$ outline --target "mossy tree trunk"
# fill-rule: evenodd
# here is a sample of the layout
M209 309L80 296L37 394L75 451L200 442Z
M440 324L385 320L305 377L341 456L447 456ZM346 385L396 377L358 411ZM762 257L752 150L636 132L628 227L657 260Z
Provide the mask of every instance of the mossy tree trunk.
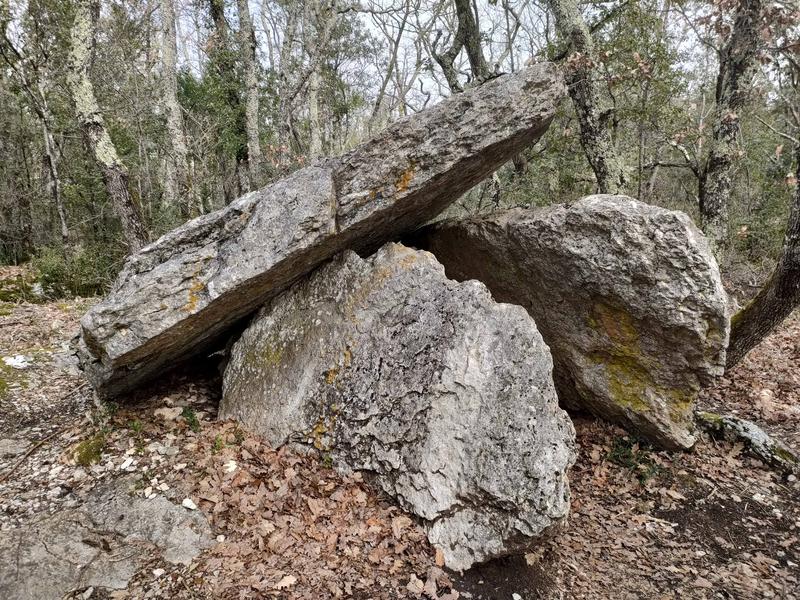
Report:
M565 74L569 91L580 126L580 140L588 161L595 174L599 193L624 193L627 180L623 163L618 154L611 133L613 111L604 101L599 81L598 64L591 33L579 11L576 0L547 0L547 5L554 18L558 35L570 49L565 68Z
M246 99L245 104L245 124L248 154L248 176L250 189L257 189L262 183L261 171L262 167L262 159L260 143L258 75L256 57L256 40L253 29L248 0L238 0L240 50L244 71Z
M727 357L727 368L732 368L775 327L791 314L800 303L800 140L795 145L796 172L797 182L781 255L772 275L756 297L732 319L730 341Z
M164 187L164 203L172 210L178 208L184 217L194 216L198 211L196 202L194 202L188 172L188 151L182 113L178 98L177 72L176 61L177 50L175 16L173 0L161 0L162 26L162 68L163 101L166 117L169 154L166 161L166 169Z
M709 153L701 173L699 185L699 198L702 229L709 239L716 254L723 252L728 236L728 209L737 159L740 153L739 143L741 114L747 103L752 84L752 80L758 68L758 52L762 10L762 0L740 0L730 38L720 52L720 63L715 92L716 102Z
M432 55L442 70L451 92L456 93L463 91L458 75L454 66L455 60L462 50L466 51L473 79L478 82L482 82L490 76L490 69L484 58L481 46L479 26L471 4L469 0L454 0L457 20L457 28L451 45L447 50L440 54L435 50L439 37L434 41Z
M69 58L68 83L75 107L76 116L87 143L92 152L103 179L108 194L120 219L127 244L132 253L147 244L148 236L138 208L130 194L127 168L118 155L104 122L89 74L95 48L95 28L99 13L99 0L76 0L75 5L75 15L71 33L71 46Z
M10 11L7 2L0 2L0 53L6 65L10 68L21 87L25 92L33 109L41 123L43 140L43 162L48 178L48 190L53 199L59 220L61 238L65 257L69 255L69 230L62 192L61 179L59 175L59 162L58 149L53 133L55 121L48 102L48 84L47 69L41 65L32 64L24 50L17 48L7 36L7 30L10 17Z

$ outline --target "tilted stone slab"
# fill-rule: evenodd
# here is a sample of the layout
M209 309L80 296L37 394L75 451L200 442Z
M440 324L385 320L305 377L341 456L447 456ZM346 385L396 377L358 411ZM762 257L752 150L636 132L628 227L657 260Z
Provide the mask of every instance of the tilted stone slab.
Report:
M430 254L390 243L367 260L347 251L267 303L234 346L224 377L220 417L236 419L277 446L287 442L320 450L341 470L364 470L405 509L424 519L431 543L442 550L448 567L459 570L493 557L525 551L564 519L570 506L567 470L575 460L574 431L567 415L559 406L552 378L552 359L531 317L519 306L495 303L481 282L452 282Z
M108 296L88 311L81 321L80 357L89 380L101 396L116 396L200 351L278 291L343 249L371 250L423 224L545 132L566 89L554 66L542 63L513 75L503 76L448 99L430 109L390 125L380 135L344 155L304 169L257 192L247 194L224 209L186 223L130 257Z
M442 222L424 231L416 242L436 255L451 277L460 280L475 278L485 283L498 301L520 304L533 316L554 357L557 389L564 405L583 407L602 417L618 423L667 448L689 448L695 441L692 407L699 389L723 372L729 329L725 295L716 263L703 236L684 213L651 206L623 196L594 195L570 205L531 210L515 209L482 219Z

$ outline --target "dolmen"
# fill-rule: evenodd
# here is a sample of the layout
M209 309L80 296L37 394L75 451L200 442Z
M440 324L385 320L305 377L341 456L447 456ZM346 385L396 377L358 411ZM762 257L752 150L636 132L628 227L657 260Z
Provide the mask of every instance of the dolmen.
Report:
M419 520L448 568L462 570L496 557L525 552L565 524L570 504L568 472L576 457L575 432L564 407L586 409L666 448L689 448L695 441L691 415L697 391L723 370L728 334L726 301L717 266L705 241L685 214L653 207L623 196L590 196L568 206L502 212L486 217L429 223L450 204L544 134L567 90L555 66L541 64L491 80L397 123L349 153L308 166L213 213L191 220L129 257L109 295L83 315L77 353L88 379L100 397L119 399L166 371L226 348L220 418L235 419L273 444L316 453L341 472L362 471L366 479Z

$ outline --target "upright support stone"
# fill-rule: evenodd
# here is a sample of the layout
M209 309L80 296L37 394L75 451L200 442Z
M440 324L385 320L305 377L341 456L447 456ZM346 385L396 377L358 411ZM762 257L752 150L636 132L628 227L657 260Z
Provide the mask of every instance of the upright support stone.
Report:
M116 396L202 351L272 296L328 258L345 249L371 250L422 225L545 132L566 89L556 67L543 63L513 75L503 76L450 98L421 113L392 124L378 136L346 154L303 169L259 191L246 195L225 208L187 223L129 257L110 294L82 318L79 351L85 372L100 396Z
M236 419L277 446L288 443L321 450L339 470L365 470L380 488L424 521L430 542L442 552L447 566L459 570L498 556L524 552L563 523L569 507L568 469L575 459L574 430L566 413L559 408L552 377L552 359L532 318L519 306L495 303L484 286L476 281L459 283L446 279L443 268L429 253L412 250L398 244L388 244L366 260L346 251L267 303L233 347L224 378L220 417Z
M723 372L729 331L726 297L715 260L702 234L684 213L651 206L624 196L595 195L584 198L569 206L560 205L536 210L516 209L484 218L440 223L420 233L416 244L433 252L453 279L477 279L484 282L498 301L523 305L534 318L553 355L556 383L561 401L568 406L585 408L667 448L688 448L695 442L693 408L698 391Z

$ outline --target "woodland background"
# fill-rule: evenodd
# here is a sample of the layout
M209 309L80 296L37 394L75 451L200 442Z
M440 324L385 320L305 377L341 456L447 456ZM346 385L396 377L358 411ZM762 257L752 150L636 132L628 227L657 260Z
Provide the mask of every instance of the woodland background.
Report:
M574 1L570 0L109 0L0 0L0 253L0 265L33 261L48 295L88 295L108 288L129 249L156 237L185 220L213 210L317 158L345 151L393 120L406 116L480 81L543 60L555 60L589 75L603 107L599 116L622 166L624 191L647 202L686 211L701 222L699 188L716 118L724 63L737 16L748 2L675 0ZM744 79L746 110L738 111L727 225L719 256L730 282L753 293L776 264L797 182L791 141L798 103L798 4L792 0L759 5L757 72ZM570 202L599 188L582 146L581 128L572 103L567 102L543 139L457 203L451 210L477 212L508 206ZM110 135L113 163L146 230L137 244L121 218L98 153L81 103L80 73L84 64L97 104L88 111ZM551 15L576 9L590 31L594 47L584 52L573 36L571 49L562 43ZM85 62L75 56L77 15L90 15L83 41L90 52Z

